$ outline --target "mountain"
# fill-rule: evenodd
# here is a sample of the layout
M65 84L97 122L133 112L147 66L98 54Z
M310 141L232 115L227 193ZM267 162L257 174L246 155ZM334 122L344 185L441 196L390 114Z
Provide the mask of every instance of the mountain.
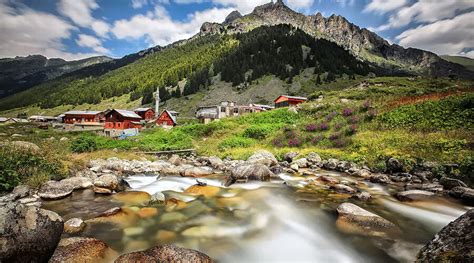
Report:
M469 70L474 72L474 59L472 59L467 57L459 56L455 56L443 55L440 57L447 61L454 63L459 64L463 66Z
M30 55L32 56L0 59L0 98L25 90L31 87L56 78L67 73L75 71L85 67L110 61L113 59L103 56L95 57L74 61L66 61L62 59L55 58L49 59L40 55Z
M153 103L153 92L159 89L163 101L172 100L176 109L195 106L199 103L214 103L214 99L231 99L238 98L239 102L271 102L270 98L281 93L310 95L318 85L328 85L337 78L352 79L362 75L415 75L456 76L462 78L473 78L473 74L461 65L449 62L430 52L411 48L407 49L389 43L374 33L350 23L343 17L333 15L325 19L321 14L306 16L290 9L280 1L256 7L251 14L243 16L237 11L232 12L223 23L204 23L199 33L189 39L182 40L164 47L155 47L122 58L82 68L0 100L0 110L37 106L43 109L65 105L69 108L90 107L100 108L99 104L107 100L108 106ZM204 101L198 99L209 95L211 99ZM115 103L116 99L123 104ZM193 112L190 107L187 112Z
M274 3L270 3L256 7L252 13L240 17L233 12L223 24L213 23L204 23L198 36L210 34L231 34L247 32L263 25L289 24L300 29L314 37L328 40L336 43L349 51L358 58L378 65L394 73L400 73L420 74L444 77L451 75L455 75L462 78L474 78L473 74L457 64L444 60L434 53L414 48L404 48L395 44L391 44L376 34L364 28L359 27L351 23L341 16L333 15L327 18L323 17L321 13L308 16L295 12L285 5L282 0L278 0Z

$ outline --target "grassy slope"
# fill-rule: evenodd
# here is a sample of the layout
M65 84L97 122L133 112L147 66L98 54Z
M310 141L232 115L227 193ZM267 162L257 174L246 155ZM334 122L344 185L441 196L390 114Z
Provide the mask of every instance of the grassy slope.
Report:
M450 62L456 63L462 65L468 69L472 71L474 71L474 59L468 58L469 57L455 56L444 55L440 57Z

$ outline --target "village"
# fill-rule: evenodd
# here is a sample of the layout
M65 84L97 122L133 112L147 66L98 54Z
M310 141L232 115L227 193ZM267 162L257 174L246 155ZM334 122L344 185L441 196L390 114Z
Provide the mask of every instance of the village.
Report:
M26 118L12 118L0 117L0 124L25 123L36 123L40 129L47 129L52 126L55 130L69 132L93 132L99 135L115 138L123 139L138 135L141 130L153 127L162 127L168 129L172 128L178 125L179 112L167 109L160 111L160 98L158 90L155 96L155 108L147 107L137 108L133 110L113 109L108 109L104 111L94 110L71 110L57 116L53 116L33 115ZM199 106L195 113L195 118L201 123L206 124L220 119L267 111L283 107L296 107L300 104L306 102L307 98L303 97L284 95L280 95L274 102L274 106L259 104L238 105L237 103L230 101L224 101L216 105Z

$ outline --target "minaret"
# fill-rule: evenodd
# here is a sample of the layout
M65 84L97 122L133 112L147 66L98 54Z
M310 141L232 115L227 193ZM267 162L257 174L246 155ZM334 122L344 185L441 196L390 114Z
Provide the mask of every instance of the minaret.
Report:
M160 98L159 92L159 88L158 87L156 92L155 99L155 117L157 117L158 118L160 114L159 110Z

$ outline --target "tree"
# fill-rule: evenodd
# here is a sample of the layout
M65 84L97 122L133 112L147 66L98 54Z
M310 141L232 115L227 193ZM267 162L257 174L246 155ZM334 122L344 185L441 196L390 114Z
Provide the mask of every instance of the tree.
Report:
M316 84L318 85L322 84L322 82L319 74L318 73L316 80Z

